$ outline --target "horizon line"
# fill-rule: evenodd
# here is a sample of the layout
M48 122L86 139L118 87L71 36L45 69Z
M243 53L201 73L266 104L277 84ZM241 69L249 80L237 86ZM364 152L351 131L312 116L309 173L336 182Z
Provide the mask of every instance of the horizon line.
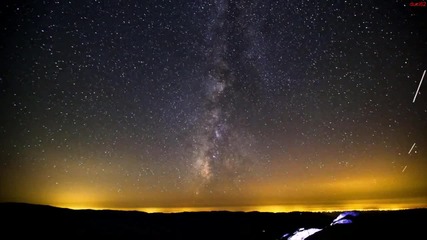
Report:
M47 204L23 202L2 202L5 203L14 203L21 204L38 205L75 210L101 210L124 211L133 211L149 213L175 213L198 212L241 212L280 213L303 212L332 212L355 211L393 211L400 210L423 209L427 209L427 204L413 203L399 204L393 203L374 205L376 204L367 204L364 206L361 204L340 204L318 205L299 205L295 204L269 205L257 205L235 206L227 206L215 207L211 206L189 207L100 207L88 206L73 204Z

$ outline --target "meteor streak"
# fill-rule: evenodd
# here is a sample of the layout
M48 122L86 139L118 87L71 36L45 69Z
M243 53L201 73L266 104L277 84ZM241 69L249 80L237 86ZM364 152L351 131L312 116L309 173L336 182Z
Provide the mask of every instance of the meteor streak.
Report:
M415 101L417 96L421 85L426 72L426 70L424 70L424 71L419 84L416 92L413 99L413 104Z

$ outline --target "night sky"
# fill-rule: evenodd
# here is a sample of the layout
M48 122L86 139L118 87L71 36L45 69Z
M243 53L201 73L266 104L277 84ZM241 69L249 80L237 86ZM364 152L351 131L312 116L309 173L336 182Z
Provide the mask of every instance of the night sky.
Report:
M352 209L427 207L427 94L427 79L422 83L423 74L427 67L427 8L406 0L386 1L231 0L157 1L9 1L0 2L0 202L26 202L76 208L124 208L160 211L174 209L261 210Z

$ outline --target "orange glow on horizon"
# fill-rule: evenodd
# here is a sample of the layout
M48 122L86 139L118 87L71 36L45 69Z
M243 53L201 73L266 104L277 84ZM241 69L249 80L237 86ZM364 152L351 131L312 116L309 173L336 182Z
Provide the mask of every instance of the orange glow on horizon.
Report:
M378 211L397 210L423 208L427 208L427 199L409 199L408 201L386 200L368 200L350 201L341 203L324 205L300 205L296 204L284 205L271 205L249 206L237 206L215 207L153 207L131 208L107 208L90 205L75 205L71 204L59 205L54 205L58 207L68 208L78 210L82 209L103 210L139 211L150 213L168 213L191 212L229 211L234 212L269 212L276 213L299 212L336 212L354 210L359 211L380 210Z

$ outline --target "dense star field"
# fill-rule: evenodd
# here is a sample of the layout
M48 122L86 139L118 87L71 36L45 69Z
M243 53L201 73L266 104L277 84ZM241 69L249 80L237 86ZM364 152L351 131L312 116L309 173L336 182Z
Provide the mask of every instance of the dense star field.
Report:
M261 210L271 211L292 209L381 208L427 207L427 96L421 93L427 89L427 79L422 83L427 64L427 7L415 6L409 1L309 1L279 0L239 1L225 0L161 1L1 1L0 9L0 202L17 201L78 208L127 208L164 211L195 208Z

